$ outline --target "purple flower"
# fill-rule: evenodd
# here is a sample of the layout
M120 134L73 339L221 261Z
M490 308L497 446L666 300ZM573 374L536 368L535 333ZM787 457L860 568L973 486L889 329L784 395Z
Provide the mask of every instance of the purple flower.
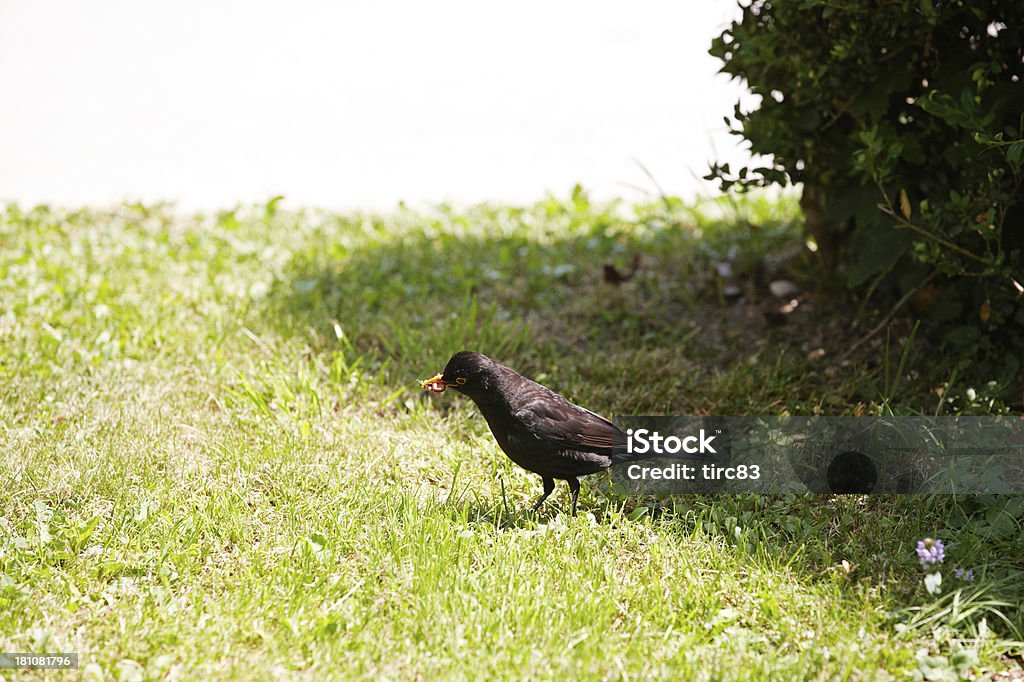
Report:
M923 568L927 568L931 565L936 564L941 564L944 559L944 547L942 541L930 538L926 538L917 542L916 553Z
M973 583L975 578L974 577L974 573L972 569L962 569L958 567L954 567L953 570L954 576L958 579L968 583Z

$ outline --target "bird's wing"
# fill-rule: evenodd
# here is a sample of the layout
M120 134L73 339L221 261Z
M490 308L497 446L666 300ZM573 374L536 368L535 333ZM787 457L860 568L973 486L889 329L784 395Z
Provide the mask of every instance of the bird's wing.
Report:
M611 422L551 392L539 395L519 406L513 416L521 423L531 435L540 440L555 444L561 448L572 450L590 451L610 455L615 447L625 444L625 434Z

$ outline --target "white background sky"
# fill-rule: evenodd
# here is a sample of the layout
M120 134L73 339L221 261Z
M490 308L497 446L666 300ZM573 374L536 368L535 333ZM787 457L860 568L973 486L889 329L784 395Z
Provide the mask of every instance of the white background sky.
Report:
M210 208L286 195L289 205L386 208L398 202L529 201L548 191L563 195L578 181L598 197L641 195L630 186L654 189L633 159L643 162L667 192L686 196L711 189L693 177L706 174L708 161L747 158L721 121L744 91L716 72L720 64L706 53L711 40L737 12L733 0L635 0L631 3L578 0L524 0L516 3L367 1L93 0L0 0L0 200L100 205L126 199L172 200L187 208Z

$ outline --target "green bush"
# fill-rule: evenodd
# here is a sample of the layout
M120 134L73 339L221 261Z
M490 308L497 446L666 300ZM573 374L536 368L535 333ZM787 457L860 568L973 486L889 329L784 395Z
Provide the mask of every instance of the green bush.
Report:
M752 153L770 158L764 166L735 170L715 164L708 178L720 180L724 189L800 183L807 229L826 265L845 285L870 293L882 286L907 296L946 356L960 359L960 370L977 379L997 381L998 390L1019 403L1024 336L1024 205L1022 189L1024 154L1024 14L1019 0L950 1L946 0L807 0L784 2L755 1L742 8L742 17L714 40L710 53L724 61L722 72L744 80L763 101L755 111L736 110L729 122L734 133L748 140Z

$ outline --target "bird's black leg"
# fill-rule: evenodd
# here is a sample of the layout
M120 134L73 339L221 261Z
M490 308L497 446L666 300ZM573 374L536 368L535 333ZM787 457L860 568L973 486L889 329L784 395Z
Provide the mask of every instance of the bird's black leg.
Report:
M576 516L577 501L580 490L580 484L577 478L570 478L566 479L572 494L572 499L571 512L572 516Z
M533 511L537 511L542 505L547 498L553 491L555 487L555 483L553 479L548 477L542 477L544 492L543 494L533 507Z

